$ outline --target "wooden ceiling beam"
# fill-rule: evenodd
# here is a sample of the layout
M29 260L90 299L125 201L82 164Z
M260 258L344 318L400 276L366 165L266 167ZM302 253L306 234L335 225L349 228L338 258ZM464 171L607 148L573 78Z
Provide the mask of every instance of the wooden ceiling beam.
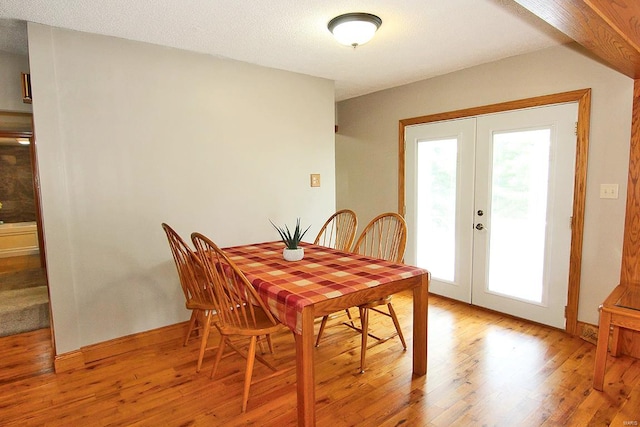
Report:
M634 79L640 79L640 2L636 0L514 0L514 1L574 40L603 60L616 70Z

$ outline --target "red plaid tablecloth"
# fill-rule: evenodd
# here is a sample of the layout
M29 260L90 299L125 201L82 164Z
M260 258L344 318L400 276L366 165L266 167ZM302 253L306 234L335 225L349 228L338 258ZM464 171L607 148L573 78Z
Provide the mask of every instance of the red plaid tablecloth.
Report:
M283 242L268 242L258 244L240 246L223 249L229 258L242 270L275 316L296 333L301 334L301 315L303 307L327 299L335 298L349 293L383 284L424 274L426 270L407 265L390 263L386 261L338 251L328 248L304 243L305 255L302 261L290 262L283 259L282 254L284 247Z

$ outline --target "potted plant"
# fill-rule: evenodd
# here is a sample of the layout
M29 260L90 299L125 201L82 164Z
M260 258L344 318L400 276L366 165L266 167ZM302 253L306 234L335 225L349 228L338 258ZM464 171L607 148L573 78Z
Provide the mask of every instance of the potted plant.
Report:
M270 221L273 226L278 232L286 247L283 251L283 258L288 261L296 261L301 260L304 256L304 249L298 245L308 230L309 230L310 226L303 231L301 231L300 224L300 218L297 218L295 229L292 234L287 225L284 228L276 226L272 221Z

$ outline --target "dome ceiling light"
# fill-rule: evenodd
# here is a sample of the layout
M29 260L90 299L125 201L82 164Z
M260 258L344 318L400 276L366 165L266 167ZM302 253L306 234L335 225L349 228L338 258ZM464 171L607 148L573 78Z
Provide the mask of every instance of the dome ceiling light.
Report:
M349 46L356 47L369 41L373 36L382 23L382 19L375 15L367 13L347 13L333 18L328 24L328 29L334 36L339 43Z

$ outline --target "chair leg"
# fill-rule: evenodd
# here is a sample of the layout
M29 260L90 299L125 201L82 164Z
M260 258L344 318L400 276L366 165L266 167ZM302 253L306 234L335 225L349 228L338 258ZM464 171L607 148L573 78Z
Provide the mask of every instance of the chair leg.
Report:
M211 322L213 315L213 311L209 310L206 317L201 339L201 343L199 355L198 359L196 372L200 372L201 367L203 358L207 343L211 327Z
M315 347L319 347L320 340L324 331L329 316L327 315L322 318L322 320L318 334L316 341ZM357 329L353 323L353 319L351 315L350 311L348 308L344 310L346 313L352 328Z
M274 352L273 344L272 341L271 334L267 334L266 337L270 353L273 354Z
M362 337L361 342L361 356L360 373L364 373L365 369L365 364L367 344L368 332L368 322L369 310L366 308L359 307L360 316L361 320Z
M318 347L320 342L320 340L324 330L329 316L328 315L323 317L321 323L317 338L316 342L315 347Z
M192 314L191 315L188 329L184 343L184 346L187 346L189 340L196 326L197 316L198 318L197 310L192 310Z
M212 370L210 375L210 379L213 379L217 371L218 366L221 359L223 355L226 343L227 343L227 337L225 334L223 337L222 335L220 342Z
M266 352L264 348L264 344L262 339L261 339L259 335L257 338L257 345L259 346L261 354L266 354Z
M390 301L387 305L389 312L394 324L397 331L399 337L402 343L404 350L406 350L407 346L403 335L401 329L397 316L392 306L391 302Z
M255 359L255 355L257 336L251 336L249 347L247 354L247 362L245 374L245 379L243 395L242 408L242 413L246 412L246 410L248 399L251 382L252 373L254 365Z
M355 328L355 326L353 322L353 319L350 312L350 311L348 307L345 311L349 320L351 324L351 326Z
M273 354L273 345L270 334L265 334L265 338L267 342L269 353ZM267 352L264 348L263 341L260 336L257 336L257 343L260 349L261 354L266 354Z

